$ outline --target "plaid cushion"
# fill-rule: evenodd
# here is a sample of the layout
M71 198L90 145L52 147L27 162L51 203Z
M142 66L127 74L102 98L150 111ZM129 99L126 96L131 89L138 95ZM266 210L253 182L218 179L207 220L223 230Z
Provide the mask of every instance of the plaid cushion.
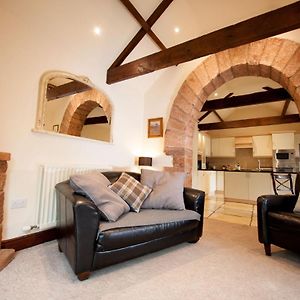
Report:
M133 211L138 212L139 212L140 208L145 200L152 190L152 189L145 185L142 185L141 183L131 176L125 173L123 173L120 177L116 182L109 186L111 190L115 192L117 194L125 201L126 201Z

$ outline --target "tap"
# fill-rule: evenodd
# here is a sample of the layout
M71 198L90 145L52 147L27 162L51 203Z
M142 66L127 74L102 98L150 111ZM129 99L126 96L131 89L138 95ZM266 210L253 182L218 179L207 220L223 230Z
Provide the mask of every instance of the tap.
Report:
M261 168L261 162L258 158L258 169L260 172Z

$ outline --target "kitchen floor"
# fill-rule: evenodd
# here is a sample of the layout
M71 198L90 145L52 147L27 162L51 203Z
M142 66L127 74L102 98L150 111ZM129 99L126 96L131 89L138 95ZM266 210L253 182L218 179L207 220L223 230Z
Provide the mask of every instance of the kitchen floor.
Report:
M241 224L251 226L257 226L257 210L256 205L233 202L224 202L224 198L223 194L217 194L213 196L208 196L205 201L205 206L204 217L223 221L231 223Z

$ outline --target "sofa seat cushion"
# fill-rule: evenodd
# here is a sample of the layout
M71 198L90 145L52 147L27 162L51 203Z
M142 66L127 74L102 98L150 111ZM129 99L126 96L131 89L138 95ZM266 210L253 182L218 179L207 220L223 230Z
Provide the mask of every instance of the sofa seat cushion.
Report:
M197 212L189 210L177 211L170 210L142 209L138 214L131 212L125 214L117 222L100 222L97 244L97 252L105 251L122 248L147 242L153 240L182 233L187 231L196 230L199 226L200 215Z
M293 213L287 212L269 212L268 216L269 216L268 220L271 228L275 229L278 228L282 231L282 230L292 232L298 232L300 235L300 214Z

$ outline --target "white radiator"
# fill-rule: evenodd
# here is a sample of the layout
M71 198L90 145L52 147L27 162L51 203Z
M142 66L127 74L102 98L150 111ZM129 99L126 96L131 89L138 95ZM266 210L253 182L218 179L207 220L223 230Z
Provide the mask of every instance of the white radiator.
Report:
M56 226L56 198L55 185L58 183L68 179L71 175L81 173L87 173L95 170L99 170L103 171L105 169L95 166L82 166L78 165L68 166L57 166L43 165L39 167L38 188L38 202L36 214L36 225L40 229L47 229Z

